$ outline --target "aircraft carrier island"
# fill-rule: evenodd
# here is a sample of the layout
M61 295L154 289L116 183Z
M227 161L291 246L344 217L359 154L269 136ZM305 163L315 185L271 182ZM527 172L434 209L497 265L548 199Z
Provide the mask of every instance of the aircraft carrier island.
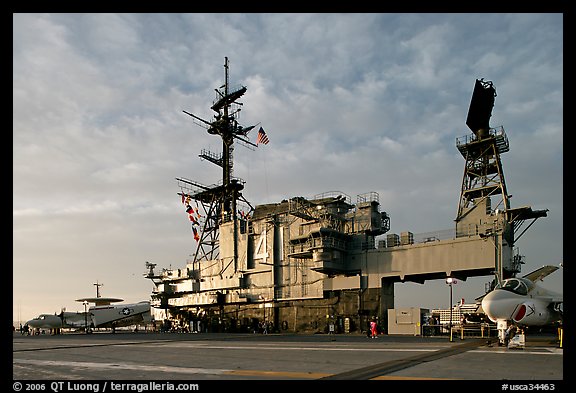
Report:
M311 197L293 196L279 202L254 206L243 197L244 181L233 176L233 154L235 141L251 150L269 142L261 126L256 144L249 141L248 133L257 126L244 127L238 123L240 99L248 90L244 86L229 88L228 61L225 57L225 83L218 89L211 109L215 112L214 119L207 120L185 111L196 124L222 139L222 153L201 150L200 157L222 168L222 179L210 186L183 177L177 178L178 194L191 226L191 241L196 243L193 258L180 268L157 269L157 264L147 262L145 276L155 284L152 296L153 316L164 326L189 326L190 330L217 332L240 332L253 331L264 325L271 331L288 332L355 332L366 330L370 320L376 319L382 331L387 329L388 309L394 309L394 284L400 282L423 282L451 277L463 280L475 276L494 276L496 283L519 273L522 259L513 244L538 218L547 216L547 210L533 210L529 205L511 209L500 156L509 150L509 142L503 127L490 128L489 123L496 93L492 82L476 79L466 123L473 133L456 139L456 146L465 161L455 228L419 238L410 232L390 233L390 216L381 209L378 192L363 192L353 198L342 192L328 192Z

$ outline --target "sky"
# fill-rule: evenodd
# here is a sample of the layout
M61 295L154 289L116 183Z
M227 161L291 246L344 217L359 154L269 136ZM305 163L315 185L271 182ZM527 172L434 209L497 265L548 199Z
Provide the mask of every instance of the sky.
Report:
M98 14L13 14L13 322L25 321L41 313L83 310L78 298L96 295L94 283L102 283L99 294L131 301L149 300L154 285L144 277L146 260L166 268L183 268L196 246L181 202L176 177L185 177L207 185L220 181L221 169L198 157L202 149L221 152L221 140L193 122L183 109L210 121L214 113L210 108L224 79L224 59L228 56L230 85L247 87L238 121L245 126L260 123L271 142L252 150L236 144L234 152L234 176L246 181L244 196L254 206L298 196L310 197L329 191L341 191L351 197L373 191L379 193L380 209L391 216L391 233L410 231L416 234L454 228L465 161L455 146L456 138L472 133L465 124L475 79L492 80L497 93L490 126L504 126L511 149L501 157L512 208L528 205L536 210L549 209L547 218L539 218L515 244L526 260L521 275L548 264L563 263L563 15L551 13L476 13L228 14ZM395 283L395 307L448 308L449 289L442 279L421 284ZM452 296L468 303L483 294L490 275L457 282ZM543 287L563 293L562 269L544 279ZM255 143L255 130L248 137Z

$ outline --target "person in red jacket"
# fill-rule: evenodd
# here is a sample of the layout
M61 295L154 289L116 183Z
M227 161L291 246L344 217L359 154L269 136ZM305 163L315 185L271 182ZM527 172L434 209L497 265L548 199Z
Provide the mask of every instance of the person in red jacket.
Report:
M371 338L377 338L377 325L375 320L371 320L370 325L371 334Z

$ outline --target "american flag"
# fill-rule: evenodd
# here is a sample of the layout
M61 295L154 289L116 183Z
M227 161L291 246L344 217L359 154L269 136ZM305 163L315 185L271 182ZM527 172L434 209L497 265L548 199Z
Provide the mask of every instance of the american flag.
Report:
M269 142L269 140L265 132L261 126L258 132L256 143L256 145L261 144L259 143L268 144Z

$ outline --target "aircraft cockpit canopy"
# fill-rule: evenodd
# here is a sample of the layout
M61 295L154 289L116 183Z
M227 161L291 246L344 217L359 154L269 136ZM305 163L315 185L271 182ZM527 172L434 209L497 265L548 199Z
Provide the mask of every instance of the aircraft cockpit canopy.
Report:
M521 295L527 295L529 291L533 288L533 283L529 280L521 278L512 278L505 280L502 284L498 284L495 289L503 289Z

